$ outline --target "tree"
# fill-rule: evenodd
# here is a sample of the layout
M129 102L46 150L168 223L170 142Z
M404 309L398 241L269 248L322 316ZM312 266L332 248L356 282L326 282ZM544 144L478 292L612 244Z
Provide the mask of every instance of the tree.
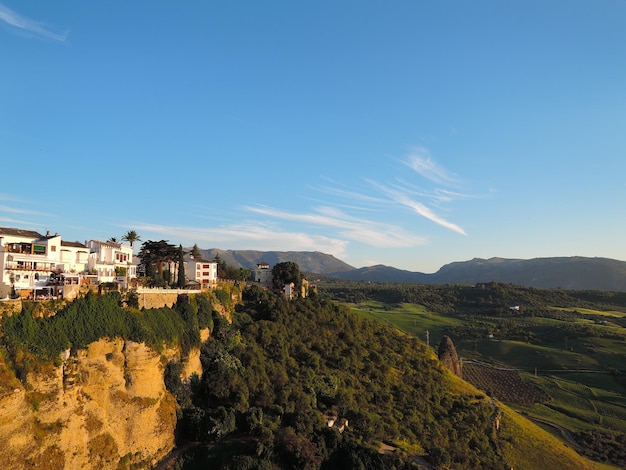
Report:
M141 260L140 265L144 266L146 275L149 279L150 285L157 286L164 285L163 266L175 262L178 258L178 248L164 240L156 241L149 240L143 243L138 255Z
M202 257L201 254L200 250L197 244L194 244L194 245L190 253L191 256L195 259L199 259Z
M179 245L178 254L178 270L177 287L184 288L186 284L186 278L184 260L184 255L185 253L183 249L182 245Z
M272 276L273 284L276 289L282 289L285 284L294 283L295 292L299 292L302 284L302 277L299 266L296 262L288 261L287 262L277 263L272 269Z
M229 271L230 273L229 278L238 281L245 281L250 278L251 274L251 273L250 269L244 268L243 267L239 268L230 268Z
M107 241L107 242L114 243L118 243L117 238L115 237L110 237Z
M224 279L228 278L228 267L225 261L220 258L219 253L216 253L216 254L213 261L217 263L217 270L218 278L220 279Z
M132 249L134 242L142 240L135 230L130 230L124 234L121 239L123 241L127 241L130 245Z

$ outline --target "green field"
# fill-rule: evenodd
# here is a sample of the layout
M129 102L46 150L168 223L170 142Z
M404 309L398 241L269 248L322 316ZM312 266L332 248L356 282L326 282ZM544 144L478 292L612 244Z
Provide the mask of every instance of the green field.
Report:
M626 317L626 313L619 311L608 311L600 310L585 308L576 308L550 307L556 310L571 312L576 312L584 314L592 315L596 315L610 317L622 318Z
M445 330L451 326L458 325L463 325L462 321L452 315L446 315L431 313L423 305L403 303L399 304L387 304L375 301L369 301L356 304L348 304L353 311L367 318L388 323L412 335L420 338L426 343L428 334L431 346L438 343L444 335Z
M478 360L498 366L519 369L522 374L522 379L548 393L551 398L549 402L532 405L510 405L516 410L530 417L550 422L572 432L598 430L626 434L626 381L623 370L626 366L626 329L609 321L626 317L625 313L617 311L605 311L588 308L552 308L558 312L582 315L564 320L545 317L523 317L473 316L454 314L442 314L429 311L424 305L407 303L388 303L371 300L349 305L353 312L368 318L387 323L421 339L436 350L439 342L444 335L450 336L455 343L459 357L468 360ZM527 330L533 332L533 342L506 338L506 334L498 334L500 330L512 331ZM606 317L609 322L600 324L588 316ZM558 438L560 433L549 426L543 426ZM470 331L465 338L462 333ZM497 397L506 403L506 398Z

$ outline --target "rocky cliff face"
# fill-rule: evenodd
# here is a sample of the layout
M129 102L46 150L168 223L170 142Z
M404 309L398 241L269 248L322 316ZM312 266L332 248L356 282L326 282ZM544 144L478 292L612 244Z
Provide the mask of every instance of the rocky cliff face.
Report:
M101 339L75 355L64 355L60 366L51 366L28 375L25 385L15 380L10 390L0 387L0 458L3 468L22 469L35 467L50 469L96 469L149 468L174 447L174 431L176 424L176 401L165 388L163 374L167 360L178 359L176 350L160 354L141 344L120 340ZM195 372L200 373L198 354L193 352L192 361L185 363L185 376ZM0 362L1 373L6 373L6 366Z

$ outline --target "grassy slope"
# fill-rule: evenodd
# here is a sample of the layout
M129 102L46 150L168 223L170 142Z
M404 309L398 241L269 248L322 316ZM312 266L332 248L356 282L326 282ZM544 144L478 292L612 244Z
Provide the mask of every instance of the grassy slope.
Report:
M573 449L556 436L521 415L511 407L498 403L502 416L501 427L498 435L500 448L508 465L517 470L535 470L540 468L566 470L603 469L615 469L615 467L598 463L581 456ZM482 393L470 384L450 374L452 389L457 393L474 395Z
M561 470L572 469L609 469L614 467L589 460L581 456L560 438L525 418L512 408L502 405L504 415L500 434L501 448L508 463L516 469L557 468ZM588 356L565 350L559 350L516 341L495 341L486 339L459 345L459 354L467 357L492 358L497 357L498 362L522 368L556 368L569 367L578 369L583 367L596 368L598 362ZM446 327L463 324L463 320L452 316L429 313L426 308L420 305L409 304L389 305L374 300L351 305L351 309L362 316L393 325L406 332L426 339L426 331L430 332L430 345L436 344L443 335ZM606 405L594 399L606 399L602 395L609 394L611 401L621 404L619 390L621 386L615 383L608 374L596 374L591 377L584 375L594 385L601 385L600 389L591 388L598 416L605 411ZM587 429L583 422L542 405L531 407L516 407L516 409L559 424L573 431ZM591 404L571 391L554 395L559 403L577 403L581 407L586 408ZM471 385L457 379L456 389L468 392ZM560 379L552 378L551 394L564 383ZM599 338L592 343L598 348L606 341ZM618 430L621 426L620 422L607 427ZM613 417L609 417L599 418L608 423ZM584 385L583 389L571 387L583 394ZM586 418L593 419L593 411ZM622 413L612 410L613 415ZM609 384L609 393L605 384ZM537 378L537 383L543 379Z
M573 470L592 469L614 469L615 467L594 462L583 457L561 440L517 413L512 409L503 405L503 417L500 435L501 443L501 448L508 463L517 470L546 468L545 469Z

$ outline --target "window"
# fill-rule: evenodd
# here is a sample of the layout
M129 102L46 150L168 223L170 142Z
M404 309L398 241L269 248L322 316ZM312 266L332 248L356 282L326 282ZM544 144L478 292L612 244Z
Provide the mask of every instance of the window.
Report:
M51 246L50 249L51 252L55 252L56 250L56 246Z

